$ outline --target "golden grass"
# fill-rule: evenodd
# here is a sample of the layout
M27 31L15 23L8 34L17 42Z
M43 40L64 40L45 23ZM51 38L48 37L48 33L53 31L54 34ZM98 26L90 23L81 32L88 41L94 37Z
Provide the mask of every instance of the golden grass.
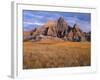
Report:
M91 54L90 42L71 42L59 41L61 42L53 41L45 40L43 41L34 42L28 41L29 42L24 42L23 47L24 47L23 52L23 68L26 69L41 68L48 68L63 67L68 67L83 66L90 66L90 62L91 64L90 59L91 55L90 52Z

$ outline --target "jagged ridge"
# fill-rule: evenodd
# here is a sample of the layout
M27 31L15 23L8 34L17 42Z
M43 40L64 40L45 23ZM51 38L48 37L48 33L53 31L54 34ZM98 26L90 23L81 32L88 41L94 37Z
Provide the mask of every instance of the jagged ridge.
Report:
M74 24L74 26L72 27L69 25L68 24L64 19L65 18L61 17L57 20L55 21L47 21L44 25L34 29L29 32L29 36L25 37L24 36L24 41L31 40L36 41L44 39L48 39L61 40L61 39L67 41L78 41L76 42L80 41L78 42L83 41L90 41L91 39L91 32L85 33L87 32L84 32L81 30L79 25L78 24Z

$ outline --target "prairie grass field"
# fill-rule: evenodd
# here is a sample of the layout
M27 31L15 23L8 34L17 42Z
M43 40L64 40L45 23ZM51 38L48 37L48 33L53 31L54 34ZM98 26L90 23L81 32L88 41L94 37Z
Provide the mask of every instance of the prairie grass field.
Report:
M51 68L66 67L70 67L85 66L90 66L91 64L90 65L91 61L91 43L89 42L77 42L61 41L46 40L42 40L42 41L33 42L31 41L23 42L23 69L29 69L44 68Z

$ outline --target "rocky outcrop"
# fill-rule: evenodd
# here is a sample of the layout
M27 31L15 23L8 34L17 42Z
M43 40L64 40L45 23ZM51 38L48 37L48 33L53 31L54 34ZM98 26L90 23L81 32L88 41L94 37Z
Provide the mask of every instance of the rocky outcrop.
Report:
M44 25L46 29L45 32L48 32L46 33L49 37L50 36L56 37L57 35L56 29L57 23L57 21L49 21Z
M63 17L60 17L57 22L56 30L57 32L57 37L62 38L64 37L67 32L68 28L68 26L67 21L66 23Z
M31 31L30 30L30 34L29 37L30 35L29 39L33 39L33 41L45 39L52 39L56 40L55 39L59 40L63 39L62 40L79 42L82 41L90 41L91 39L91 33L85 33L81 30L79 25L78 24L74 24L74 26L73 27L69 26L67 22L65 21L63 17L61 17L57 20L53 21L48 21L42 26L36 28Z

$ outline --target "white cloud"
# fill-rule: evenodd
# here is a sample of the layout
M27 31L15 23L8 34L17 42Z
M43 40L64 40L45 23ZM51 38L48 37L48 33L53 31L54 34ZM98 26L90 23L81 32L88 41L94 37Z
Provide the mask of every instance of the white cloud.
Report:
M35 22L34 25L43 25L43 23L39 22Z
M24 25L27 25L29 27L28 25L43 25L43 23L39 22L24 22Z
M34 14L28 12L24 12L24 16L25 15L29 16L34 17Z

